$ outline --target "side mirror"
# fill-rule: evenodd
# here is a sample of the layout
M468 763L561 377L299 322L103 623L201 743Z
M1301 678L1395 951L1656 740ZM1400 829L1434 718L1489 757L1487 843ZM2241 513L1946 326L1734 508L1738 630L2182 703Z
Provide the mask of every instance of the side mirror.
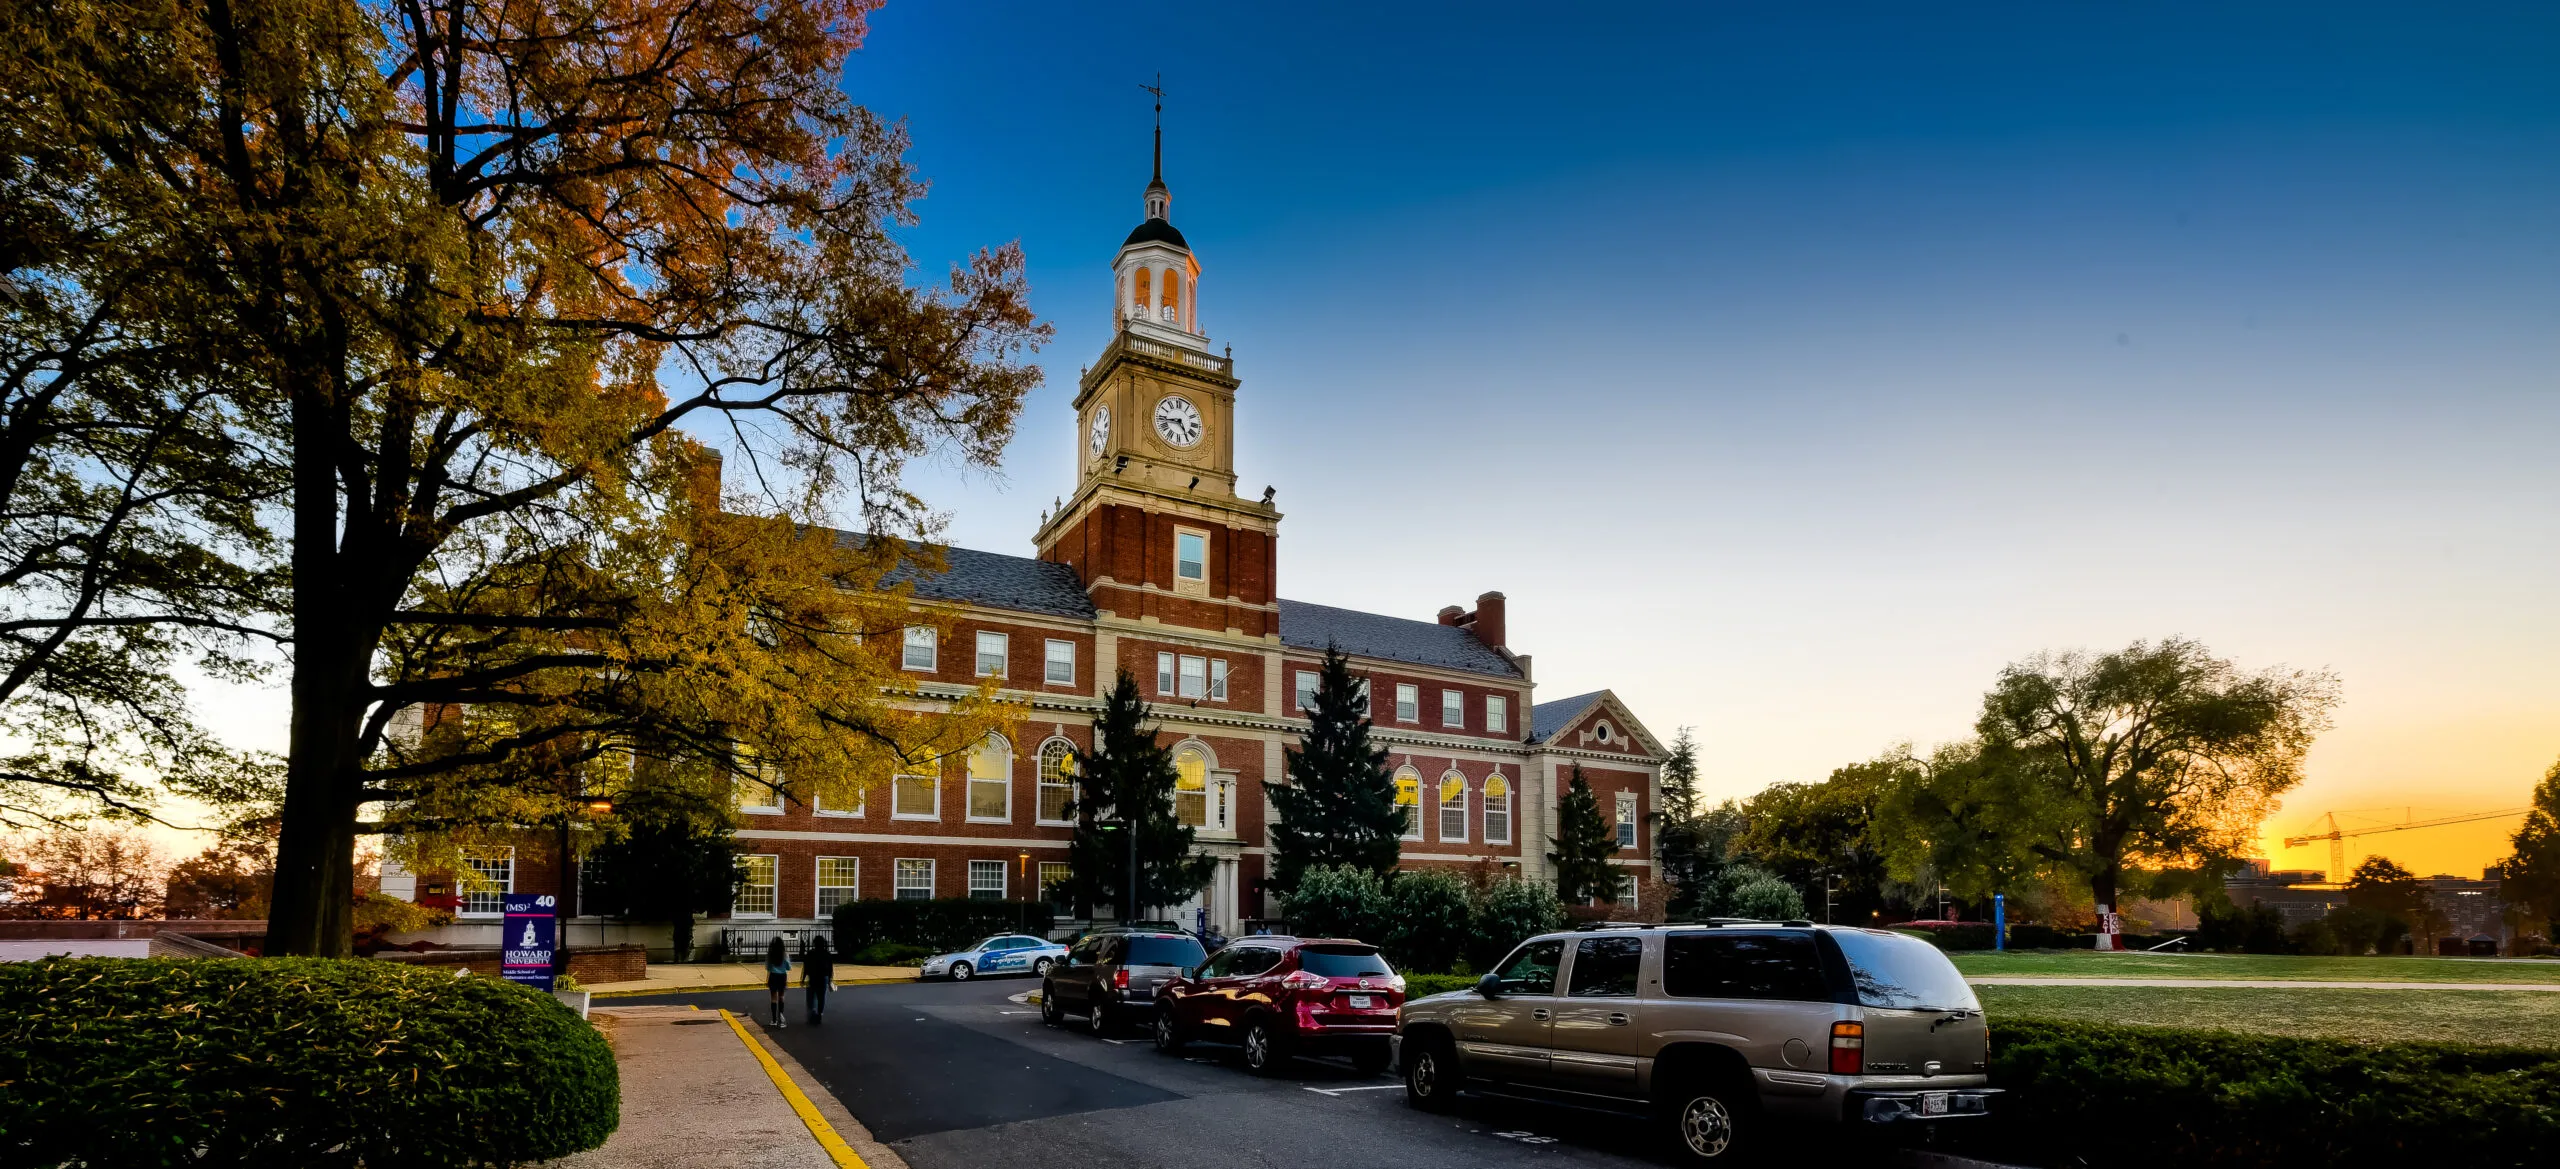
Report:
M1188 980L1196 977L1197 967L1187 966L1178 968L1177 974L1180 979Z
M1498 998L1503 987L1502 980L1497 974L1487 973L1479 979L1474 988L1477 993L1488 999Z

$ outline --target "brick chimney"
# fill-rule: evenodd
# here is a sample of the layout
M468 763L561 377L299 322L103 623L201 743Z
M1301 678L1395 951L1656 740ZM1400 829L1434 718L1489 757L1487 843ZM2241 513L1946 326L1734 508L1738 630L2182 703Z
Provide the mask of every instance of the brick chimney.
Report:
M1449 626L1463 626L1466 622L1468 615L1455 605L1449 605L1440 610L1437 615L1438 623Z
M1471 632L1486 645L1498 649L1506 648L1507 629L1504 594L1498 591L1489 591L1478 596L1476 610L1469 615Z

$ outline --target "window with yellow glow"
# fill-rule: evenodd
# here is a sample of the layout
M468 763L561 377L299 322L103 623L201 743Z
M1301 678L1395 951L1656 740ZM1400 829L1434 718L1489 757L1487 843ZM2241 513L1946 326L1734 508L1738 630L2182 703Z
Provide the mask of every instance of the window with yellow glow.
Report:
M1409 771L1397 773L1395 778L1396 790L1395 802L1404 819L1404 836L1409 839L1419 839L1419 776Z
M1136 271L1135 284L1135 302L1139 315L1150 318L1153 316L1153 269L1141 268Z
M1206 825L1207 760L1198 748L1185 748L1176 755L1175 809L1178 821L1186 826L1199 827Z
M975 821L1009 821L1009 802L1011 755L1010 745L1000 736L991 735L970 751L968 758L968 819Z
M1483 787L1484 813L1484 838L1487 843L1506 844L1510 842L1511 830L1510 826L1511 814L1509 784L1503 776L1496 774L1489 777Z
M1075 758L1072 745L1064 740L1053 739L1042 746L1039 765L1038 819L1045 822L1067 822L1069 805L1072 799Z
M1467 837L1466 812L1466 781L1460 773L1452 772L1442 778L1439 788L1439 838L1444 841L1464 841Z

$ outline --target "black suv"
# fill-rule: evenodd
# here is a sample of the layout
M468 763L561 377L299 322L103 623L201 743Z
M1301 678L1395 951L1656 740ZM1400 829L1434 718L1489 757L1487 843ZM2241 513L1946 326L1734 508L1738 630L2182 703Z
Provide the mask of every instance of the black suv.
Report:
M1159 985L1200 967L1207 956L1203 945L1190 934L1173 931L1132 930L1095 933L1077 941L1062 962L1053 963L1042 984L1041 1016L1048 1025L1061 1025L1070 1012L1085 1014L1090 1030L1105 1034L1126 1021L1152 1014Z

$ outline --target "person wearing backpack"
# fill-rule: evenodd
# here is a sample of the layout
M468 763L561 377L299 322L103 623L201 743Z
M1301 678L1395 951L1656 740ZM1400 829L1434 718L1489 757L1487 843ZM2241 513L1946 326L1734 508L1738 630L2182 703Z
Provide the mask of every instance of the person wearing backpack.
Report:
M785 1026L785 998L790 970L790 959L783 939L776 935L769 943L766 960L767 983L770 999L770 1024L777 1029Z
M815 1025L821 1023L826 1001L831 990L834 960L828 940L822 935L812 939L802 957L802 975L808 1024Z

